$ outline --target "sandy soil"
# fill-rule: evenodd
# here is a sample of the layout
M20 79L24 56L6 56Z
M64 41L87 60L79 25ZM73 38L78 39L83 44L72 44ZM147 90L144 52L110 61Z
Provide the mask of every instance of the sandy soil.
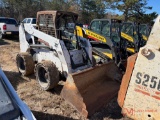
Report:
M62 98L61 98L59 94L60 92L60 88L58 87L53 90L48 91L44 91L40 89L38 82L36 80L34 75L33 75L26 77L20 76L17 69L15 60L16 56L19 51L19 43L17 38L9 38L1 40L0 41L0 64L2 69L5 73L20 97L29 107L35 116L38 120L73 120L77 119L84 120L88 120L82 116L78 113L76 109L75 109ZM110 119L110 120L114 119L121 120L128 120L128 118L124 118L121 113L121 110L116 101L116 96L112 101L101 109L88 119L93 120L106 120Z

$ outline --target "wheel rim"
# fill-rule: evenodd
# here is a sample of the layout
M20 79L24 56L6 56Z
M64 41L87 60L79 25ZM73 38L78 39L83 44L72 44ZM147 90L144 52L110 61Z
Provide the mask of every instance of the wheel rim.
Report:
M44 67L39 67L37 73L38 71L38 78L40 85L44 88L46 88L48 86L49 82L48 83L49 79L49 76L47 72Z
M18 60L18 64L19 70L20 72L24 72L25 71L25 67L23 58L21 57L19 57Z

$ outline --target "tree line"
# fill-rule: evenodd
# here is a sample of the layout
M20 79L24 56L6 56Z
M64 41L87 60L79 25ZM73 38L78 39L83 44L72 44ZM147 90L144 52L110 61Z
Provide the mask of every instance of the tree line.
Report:
M61 10L74 12L78 14L79 16L78 22L80 22L84 24L89 24L91 20L96 18L99 19L104 18L108 18L117 19L125 21L135 21L141 23L152 23L155 18L157 17L157 13L156 12L152 12L146 13L146 11L151 11L152 7L147 5L148 0L0 0L0 16L16 18L19 22L20 21L27 17L36 17L37 11L48 10ZM117 10L121 12L123 14L119 15L111 11L115 11L113 10Z

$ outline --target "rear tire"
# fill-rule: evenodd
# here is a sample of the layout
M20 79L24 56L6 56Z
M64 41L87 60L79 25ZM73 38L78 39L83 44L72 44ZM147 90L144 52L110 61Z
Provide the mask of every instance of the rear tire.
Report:
M56 85L57 87L57 85L59 81L59 72L57 68L53 63L54 62L48 61L44 61L42 62L37 64L36 67L35 71L36 73L36 78L38 81L40 85L43 90L48 90L54 88Z
M19 73L25 76L29 75L34 73L34 62L32 56L28 53L20 53L18 54L17 54L16 58L16 62Z

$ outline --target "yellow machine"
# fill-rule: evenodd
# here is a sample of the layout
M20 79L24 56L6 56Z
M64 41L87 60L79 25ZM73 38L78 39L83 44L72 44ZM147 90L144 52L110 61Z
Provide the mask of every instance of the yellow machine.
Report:
M96 60L97 63L107 63L111 60L118 64L120 63L122 59L121 57L122 53L120 53L120 36L119 38L120 25L121 21L113 19L95 19L93 20L92 20L88 29L82 28L78 26L76 27L77 33L77 35L83 38L85 38L89 39L92 46L92 51L93 55Z
M140 46L144 46L146 43L150 34L151 30L151 26L146 24L140 24L139 27L139 32L141 36L142 40L141 39L142 45Z
M115 61L119 68L123 69L125 72L125 67L126 59L131 55L138 52L140 47L144 46L145 45L148 38L150 32L149 29L148 25L144 24L136 24L132 22L126 22L120 23L122 22L117 20L103 19L95 19L91 21L90 26L88 29L82 28L78 26L76 27L77 31L77 35L81 37L89 39L92 46L92 51L97 63L103 63L107 62L111 60Z
M149 26L146 24L136 24L132 22L124 22L123 24L122 22L121 29L121 47L123 47L122 49L126 50L126 55L127 57L133 54L138 52L140 47L144 46L146 43L148 39L148 37L150 33Z

